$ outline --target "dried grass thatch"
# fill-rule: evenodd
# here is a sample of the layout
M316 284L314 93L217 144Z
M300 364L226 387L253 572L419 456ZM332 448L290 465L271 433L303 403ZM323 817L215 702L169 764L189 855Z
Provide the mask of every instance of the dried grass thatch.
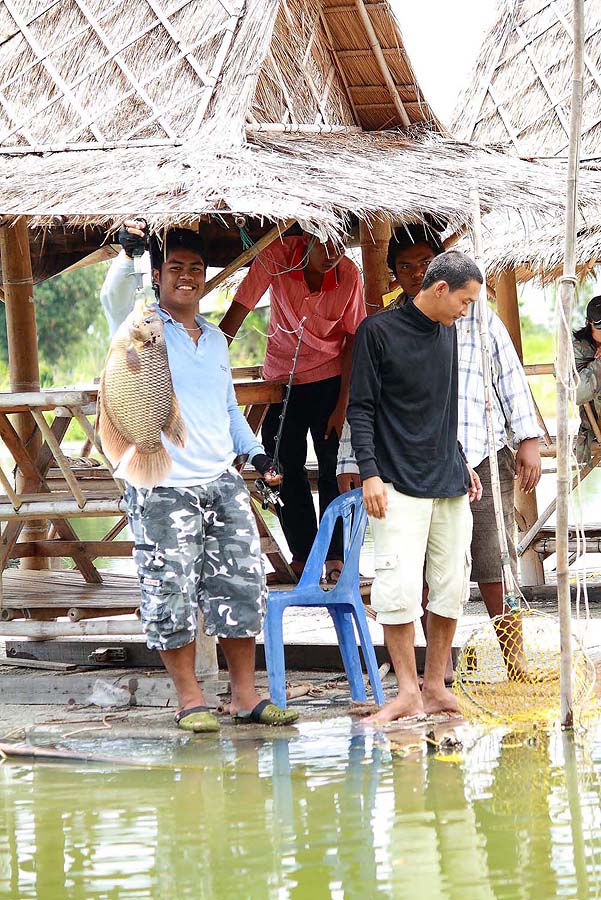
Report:
M468 87L459 100L452 127L453 134L464 140L505 147L519 157L540 160L567 159L573 54L572 0L504 0L501 13L484 43ZM512 217L508 223L496 218L490 222L486 261L493 271L512 266L521 280L537 277L550 280L560 272L563 253L563 234L558 219L542 221L537 229L525 228L517 217ZM585 72L581 153L585 166L601 159L601 0L584 0L585 20ZM601 206L589 209L580 226L577 249L579 270L586 271L601 257Z
M338 135L257 135L243 146L213 145L197 147L117 149L110 152L110 167L102 150L12 159L13 175L7 176L8 161L4 161L5 176L0 184L0 207L8 217L26 213L33 225L52 224L59 215L68 223L112 225L113 220L141 209L153 227L196 219L199 214L227 212L266 217L275 221L286 218L318 220L335 232L347 211L366 219L379 215L395 220L419 220L426 212L446 220L455 229L471 219L470 188L477 182L484 207L490 209L498 205L533 216L553 209L560 216L562 173L432 135L410 138L400 134L379 132ZM590 202L599 195L601 176L585 186L584 200ZM68 182L64 177L64 156L73 157L73 167Z
M418 219L425 213L439 215L457 227L470 219L469 190L476 172L483 203L539 213L557 209L559 184L556 172L438 137L412 134L414 125L439 131L435 117L421 96L390 7L381 0L256 0L132 0L127 8L105 0L4 0L0 7L0 160L0 214L10 218L26 214L34 224L109 224L139 209L157 226L194 219L203 214L240 212L272 219L295 218L320 220L335 232L348 212L367 218L380 214L396 220Z

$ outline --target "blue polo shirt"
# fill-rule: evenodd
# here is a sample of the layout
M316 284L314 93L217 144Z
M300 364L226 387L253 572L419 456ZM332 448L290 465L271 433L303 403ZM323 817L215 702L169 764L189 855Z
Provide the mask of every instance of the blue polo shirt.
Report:
M196 344L183 326L158 306L158 311L164 323L166 344L172 380L182 416L187 426L187 441L184 449L177 448L162 434L162 442L172 457L173 465L169 476L161 483L165 486L186 487L213 481L228 469L237 455L248 454L251 461L255 454L265 451L248 425L237 403L231 375L227 342L221 330L199 315L194 318L203 331ZM135 285L133 261L123 254L116 258L111 265L101 291L102 303L113 332L133 308Z

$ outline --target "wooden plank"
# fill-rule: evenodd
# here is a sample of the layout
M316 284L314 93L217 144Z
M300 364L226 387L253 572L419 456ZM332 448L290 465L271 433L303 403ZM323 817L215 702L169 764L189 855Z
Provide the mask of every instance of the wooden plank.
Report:
M72 391L60 389L56 390L17 392L0 392L0 412L7 413L29 412L33 406L41 411L51 411L60 406L66 407L75 405L79 407L96 402L97 391L84 391L78 390Z
M93 620L75 623L68 622L20 620L2 623L1 628L2 635L6 637L14 636L21 637L27 637L34 640L47 640L60 637L105 636L138 635L142 633L142 627L140 622L136 620L129 620L93 619Z
M12 549L10 558L20 558L37 555L54 558L59 557L72 557L74 552L82 552L92 559L99 557L130 557L133 550L133 541L65 541L60 540L52 540L28 542L21 542Z
M94 685L99 676L97 670L78 673L47 673L42 674L28 673L26 677L21 674L0 672L0 686L4 703L30 705L48 705L87 704L93 692ZM165 677L154 677L137 673L134 678L131 672L126 672L119 676L108 679L108 672L103 676L117 686L122 684L125 694L129 693L131 705L157 707L176 706L177 696L171 680Z
M234 384L234 389L239 406L247 406L260 403L266 404L282 402L283 394L283 385L276 382L238 382Z
M63 519L91 516L113 516L118 515L126 509L123 501L104 499L88 499L85 508L81 508L75 500L61 499L57 500L53 499L45 502L30 500L24 502L17 513L10 504L0 504L0 519L4 521L34 519L45 517L55 520L60 517L60 525L56 524L57 530L64 529L67 524ZM75 532L68 538L77 541Z
M0 657L0 667L5 666L19 667L26 669L40 669L52 671L72 671L77 668L76 664L63 662L54 662L42 660L30 659L21 659L13 657Z

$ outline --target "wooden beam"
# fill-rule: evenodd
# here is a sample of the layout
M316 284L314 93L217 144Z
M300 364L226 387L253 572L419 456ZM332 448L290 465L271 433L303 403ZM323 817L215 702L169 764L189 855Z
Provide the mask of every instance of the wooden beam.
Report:
M382 295L389 291L390 279L390 273L387 263L387 254L391 231L390 223L382 220L375 220L370 223L360 220L360 234L362 258L365 299L368 315L383 307Z
M221 284L231 275L237 271L243 266L254 259L262 250L284 234L294 223L296 219L286 219L276 225L253 245L242 253L233 261L225 267L215 276L206 283L203 296L205 296L216 287Z
M355 0L356 6L366 32L369 43L394 104L396 110L404 127L409 128L411 123L393 79L367 9L363 0Z
M21 558L33 556L52 557L72 557L76 552L84 553L91 559L99 557L121 557L125 558L131 556L133 545L133 541L73 541L57 539L33 542L20 542L15 545L10 554L10 558Z
M38 391L40 386L36 320L33 290L33 281L28 229L26 219L20 217L13 226L0 228L0 251L1 255L7 331L10 382L12 391ZM41 436L30 414L22 413L15 418L15 428L23 445L29 447L32 458L36 457L41 447ZM25 539L32 540L45 538L48 524L41 520L29 522L23 530ZM42 559L31 559L24 562L24 568L39 569L48 568L48 562ZM21 494L25 482L20 474L17 479L16 492Z
M515 270L506 268L496 279L497 311L508 331L520 360L523 364L523 353L520 321Z
M363 129L359 126L314 123L310 124L298 123L262 123L258 122L246 125L246 131L251 134L261 133L308 134L312 135L317 134L351 134L362 133Z

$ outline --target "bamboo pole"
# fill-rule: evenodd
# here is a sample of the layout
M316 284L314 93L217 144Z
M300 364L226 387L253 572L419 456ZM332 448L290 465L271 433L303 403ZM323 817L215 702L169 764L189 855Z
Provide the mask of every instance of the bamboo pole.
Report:
M360 220L360 239L366 308L368 315L383 307L382 296L389 291L390 279L390 273L387 263L387 253L391 232L390 224L386 221L380 220L375 220L370 223Z
M368 11L363 0L354 0L365 31L371 49L373 53L385 83L401 122L404 128L409 128L411 123L408 115L396 86L389 67L387 63Z
M216 287L221 284L231 275L247 263L253 260L263 249L271 244L294 224L295 219L287 219L282 222L277 224L251 247L247 249L234 260L226 266L215 276L206 283L203 296L205 296Z
M582 120L584 21L584 0L573 0L573 75L567 184L564 256L563 276L559 280L559 313L557 327L557 507L556 531L557 551L557 579L560 628L560 669L561 721L564 728L573 728L572 640L571 635L571 611L569 577L568 524L571 474L571 453L569 423L569 414L571 371L571 334L572 312L576 288L576 228L578 177Z
M11 392L39 391L40 387L36 321L33 291L33 282L28 230L25 218L21 217L10 227L0 227L0 247L5 305ZM41 447L41 437L30 414L20 412L15 418L15 427L21 441L32 459L36 459ZM47 523L42 520L28 522L22 530L22 539L29 541L46 538ZM48 561L40 557L23 559L22 568L38 570L50 568ZM18 494L25 488L25 479L19 474L16 486Z

